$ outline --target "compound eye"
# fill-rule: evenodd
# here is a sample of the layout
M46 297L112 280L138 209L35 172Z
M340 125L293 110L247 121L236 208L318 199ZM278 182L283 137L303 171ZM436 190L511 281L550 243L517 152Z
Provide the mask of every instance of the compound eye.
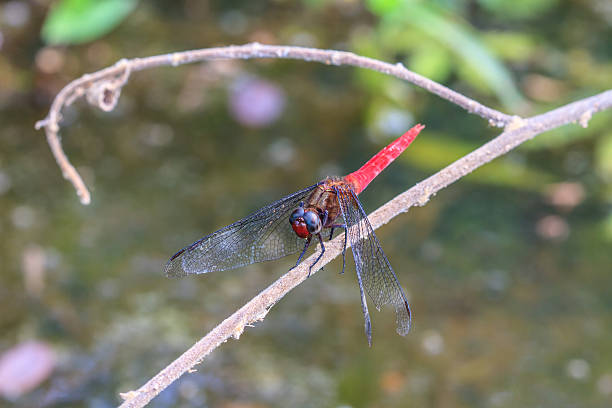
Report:
M322 230L321 220L319 216L315 212L311 211L305 211L303 217L305 222L308 230L312 234L317 234Z
M295 210L294 210L290 216L289 220L290 224L294 224L298 219L304 217L304 209L301 207L300 207Z

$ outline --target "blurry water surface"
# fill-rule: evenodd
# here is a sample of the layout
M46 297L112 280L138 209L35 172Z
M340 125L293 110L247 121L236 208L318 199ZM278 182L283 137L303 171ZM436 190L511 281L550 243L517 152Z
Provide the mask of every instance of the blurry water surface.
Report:
M80 46L44 47L38 36L46 10L41 2L3 2L0 35L0 372L2 406L115 406L119 393L138 387L204 334L291 267L294 257L226 272L174 280L163 277L163 264L176 250L274 200L316 182L324 176L351 172L418 120L428 126L415 143L359 197L368 212L499 133L484 121L399 81L368 72L296 61L222 61L134 73L115 111L104 115L79 102L65 112L62 134L65 149L92 190L92 204L83 207L53 161L42 132L33 131L33 122L45 116L53 97L68 81L127 57L145 56L184 49L255 41L346 49L408 66L494 107L511 112L448 45L418 24L384 19L375 2L331 1L290 3L143 2L112 34ZM424 208L413 208L376 232L411 302L414 327L406 338L396 335L393 309L373 313L373 348L367 348L352 257L343 276L337 259L280 301L260 324L246 330L239 341L229 341L152 402L151 406L292 407L352 406L357 407L516 407L608 407L612 398L612 140L610 112L596 115L588 129L573 126L544 135L440 192ZM538 2L529 12L509 14L487 2L445 2L433 21L472 26L474 37L509 73L525 104L525 115L533 114L611 87L611 15L602 1L579 3Z

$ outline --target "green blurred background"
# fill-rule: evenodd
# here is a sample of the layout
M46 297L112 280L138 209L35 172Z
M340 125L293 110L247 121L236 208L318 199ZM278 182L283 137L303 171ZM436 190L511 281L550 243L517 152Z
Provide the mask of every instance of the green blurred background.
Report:
M14 0L0 3L0 351L0 405L111 407L119 402L118 393L136 388L292 265L294 257L231 271L176 280L164 278L161 267L174 251L274 200L330 175L349 173L417 121L428 126L415 143L360 196L368 212L500 133L484 120L397 79L362 70L285 60L221 61L134 73L115 111L104 114L80 102L65 111L62 133L65 150L92 190L92 205L82 206L57 167L41 131L33 130L34 121L44 118L55 94L71 80L125 58L254 41L339 49L398 63L508 114L534 115L612 87L612 6L609 0L445 0L429 1L392 0L216 1ZM612 397L612 113L597 113L586 130L574 124L543 135L440 192L423 208L413 208L376 232L412 304L414 328L406 338L396 335L393 311L373 312L373 348L367 348L352 257L342 277L338 259L276 304L263 322L221 347L151 403L152 407L610 407Z

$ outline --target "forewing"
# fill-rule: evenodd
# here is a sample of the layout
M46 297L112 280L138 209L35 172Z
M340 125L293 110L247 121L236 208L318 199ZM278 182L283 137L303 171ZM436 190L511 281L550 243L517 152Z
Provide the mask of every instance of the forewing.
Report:
M172 277L227 270L251 264L280 258L294 253L303 248L304 240L298 237L293 230L288 220L290 215L318 184L309 187L281 199L226 227L206 236L178 252L169 260L165 267L165 273Z
M346 224L346 229L354 258L357 272L361 277L366 292L379 310L384 304L390 304L396 309L397 331L400 335L406 335L409 331L411 323L411 313L406 297L391 266L382 249L364 210L359 202L355 193L347 186L339 186L337 190L339 199Z

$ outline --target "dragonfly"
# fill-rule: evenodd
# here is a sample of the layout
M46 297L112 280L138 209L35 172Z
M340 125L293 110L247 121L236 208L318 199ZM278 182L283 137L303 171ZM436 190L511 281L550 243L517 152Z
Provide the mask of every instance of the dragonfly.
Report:
M313 240L319 240L321 251L309 268L309 273L325 252L324 236L332 240L334 229L345 229L342 274L345 270L347 242L350 242L360 293L362 310L365 321L365 332L370 348L372 344L372 326L366 298L366 292L378 310L388 304L395 308L398 334L405 336L409 332L411 325L411 313L408 301L394 271L384 253L358 197L371 181L402 153L413 141L424 127L419 123L376 154L358 170L343 177L328 177L317 183L278 200L241 219L202 238L174 254L164 267L167 276L174 277L228 270L255 263L278 259L301 251L295 266L299 264Z

